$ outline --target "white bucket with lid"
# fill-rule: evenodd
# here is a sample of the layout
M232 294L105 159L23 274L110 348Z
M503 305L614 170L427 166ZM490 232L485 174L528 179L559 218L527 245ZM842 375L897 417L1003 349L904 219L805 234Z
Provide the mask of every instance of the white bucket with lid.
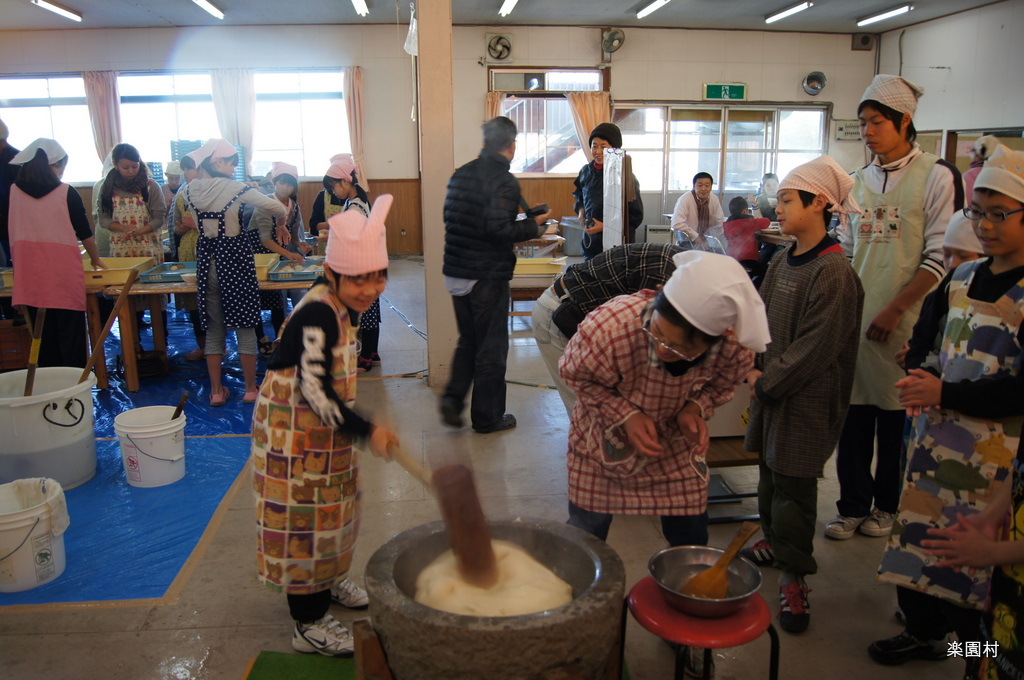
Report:
M184 413L172 420L175 406L151 406L128 410L114 417L114 431L119 436L122 461L129 485L146 488L162 486L181 480L185 473L184 431L186 420Z
M55 479L29 478L0 485L0 592L18 592L28 590L55 580L64 572L66 565L64 533L69 523L63 488Z
M91 372L84 382L78 383L83 369L66 367L42 367L36 369L32 396L23 396L27 369L0 374L0 484L27 478L49 478L57 481L68 491L88 481L96 474L97 461L92 390L97 381Z

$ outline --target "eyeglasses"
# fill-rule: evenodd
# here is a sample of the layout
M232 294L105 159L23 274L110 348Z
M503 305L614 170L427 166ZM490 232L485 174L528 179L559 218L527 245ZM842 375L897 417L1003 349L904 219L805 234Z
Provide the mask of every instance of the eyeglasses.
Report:
M1003 222L1009 216L1017 213L1024 212L1024 207L1014 210L1006 212L1002 211L983 211L975 209L971 206L968 206L963 209L963 213L970 221L977 222L984 218L991 223L995 224Z
M667 343L650 330L651 320L648 320L642 328L646 335L658 346L670 354L686 361L692 362L699 358L707 349L703 350L693 355L687 355L675 347Z

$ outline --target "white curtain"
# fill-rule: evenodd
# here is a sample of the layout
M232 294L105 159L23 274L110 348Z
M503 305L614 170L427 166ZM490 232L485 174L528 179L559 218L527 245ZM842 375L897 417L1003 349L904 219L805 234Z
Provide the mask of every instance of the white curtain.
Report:
M611 121L612 107L610 94L606 92L574 92L565 94L569 103L577 135L588 162L593 160L589 146L586 142L592 130L600 123Z
M103 160L115 145L121 142L120 102L116 71L91 71L82 73L85 87L87 108L89 113L95 146L99 159Z
M351 149L357 168L357 172L360 184L366 192L370 192L368 177L365 170L363 135L363 84L361 68L356 66L343 68L343 93L349 128Z
M211 71L213 100L221 136L231 143L243 147L246 165L245 175L250 177L255 111L254 71L247 69L221 69Z
M502 115L502 105L506 97L505 93L491 91L486 94L485 101L485 116L484 120L488 121L494 118Z

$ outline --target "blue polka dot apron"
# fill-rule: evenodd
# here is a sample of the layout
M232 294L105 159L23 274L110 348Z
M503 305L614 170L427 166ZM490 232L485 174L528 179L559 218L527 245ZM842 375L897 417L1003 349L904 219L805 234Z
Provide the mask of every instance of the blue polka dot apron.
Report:
M246 186L219 211L200 212L191 201L190 193L186 190L186 200L191 210L196 213L197 221L200 226L196 252L197 274L197 304L203 329L207 329L206 302L206 291L211 260L216 262L224 325L228 328L254 328L261 323L259 300L259 292L252 247L245 232L232 237L226 236L225 216L230 207L240 196L251 188ZM203 220L216 219L218 223L218 235L209 239L202 228Z

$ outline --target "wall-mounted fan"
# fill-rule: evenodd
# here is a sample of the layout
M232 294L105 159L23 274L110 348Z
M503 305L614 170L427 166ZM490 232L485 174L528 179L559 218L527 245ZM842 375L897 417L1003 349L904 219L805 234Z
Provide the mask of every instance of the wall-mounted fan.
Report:
M815 96L819 94L824 89L828 82L825 73L818 71L813 71L806 75L802 82L802 88L808 95Z
M487 34L485 38L486 42L487 61L510 61L512 54L512 44L510 36L502 34Z
M602 56L602 61L607 63L611 61L611 54L618 50L624 42L624 32L620 29L607 29L602 32L601 44Z

